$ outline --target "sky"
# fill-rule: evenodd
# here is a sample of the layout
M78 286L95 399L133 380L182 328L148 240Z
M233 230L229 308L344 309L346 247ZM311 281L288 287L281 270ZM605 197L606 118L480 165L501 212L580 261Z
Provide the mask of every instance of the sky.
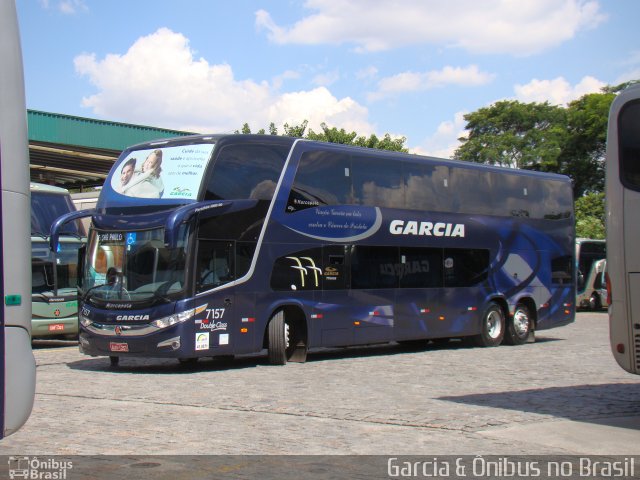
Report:
M248 123L253 133L274 123L282 134L284 124L297 125L307 120L311 129L319 132L321 123L365 135L404 137L410 152L450 158L465 133L464 115L504 99L564 105L588 93L640 77L640 0L133 0L16 0L22 43L28 109L201 133L232 133Z

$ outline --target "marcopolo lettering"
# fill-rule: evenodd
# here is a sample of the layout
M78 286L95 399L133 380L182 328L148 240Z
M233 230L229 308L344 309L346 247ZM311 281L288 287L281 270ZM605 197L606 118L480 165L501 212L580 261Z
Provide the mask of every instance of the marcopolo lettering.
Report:
M419 235L441 237L465 237L465 225L440 222L435 223L424 221L412 221L394 220L390 222L389 230L391 234L398 235Z

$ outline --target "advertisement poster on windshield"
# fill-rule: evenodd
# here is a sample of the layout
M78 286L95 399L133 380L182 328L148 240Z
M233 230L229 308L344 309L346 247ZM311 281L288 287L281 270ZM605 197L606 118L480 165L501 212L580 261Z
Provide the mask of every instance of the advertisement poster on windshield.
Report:
M140 150L133 151L121 160L116 167L111 179L111 186L115 192L125 196L139 198L172 199L196 199L214 144L200 144Z

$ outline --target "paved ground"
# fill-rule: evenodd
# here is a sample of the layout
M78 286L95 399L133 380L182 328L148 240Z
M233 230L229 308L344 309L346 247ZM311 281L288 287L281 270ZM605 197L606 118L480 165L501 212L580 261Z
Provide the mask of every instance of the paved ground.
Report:
M81 356L74 343L39 343L34 350L37 362L37 392L33 414L22 430L0 442L0 455L38 455L303 454L411 455L640 454L640 378L620 370L609 351L606 313L580 313L573 325L538 333L536 343L517 347L469 348L454 345L409 351L396 345L326 351L310 355L308 362L277 367L267 365L265 357L242 358L231 363L211 360L200 361L195 368L185 369L172 360L122 360L118 370L110 370L108 359Z

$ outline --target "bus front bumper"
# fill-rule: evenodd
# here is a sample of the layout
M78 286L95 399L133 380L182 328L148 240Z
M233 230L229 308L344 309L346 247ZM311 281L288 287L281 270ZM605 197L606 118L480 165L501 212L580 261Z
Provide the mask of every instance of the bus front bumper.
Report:
M224 332L211 332L195 331L193 324L179 324L168 328L140 335L123 335L121 331L109 328L106 334L101 334L92 329L81 326L79 338L79 347L81 353L91 356L118 356L172 358L191 358L208 356L229 355L233 353L229 340L229 335Z

